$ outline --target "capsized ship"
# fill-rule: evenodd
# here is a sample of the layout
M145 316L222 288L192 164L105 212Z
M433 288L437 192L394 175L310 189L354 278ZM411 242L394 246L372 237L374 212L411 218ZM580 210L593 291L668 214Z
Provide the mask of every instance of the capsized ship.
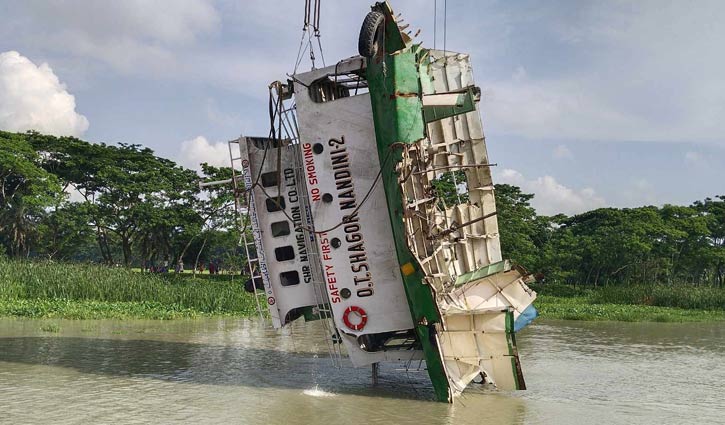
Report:
M322 321L330 338L326 342L336 363L344 349L355 368L372 365L374 375L379 362L407 362L423 360L438 400L452 402L472 380L482 378L501 389L526 389L516 345L515 333L537 316L532 304L537 294L527 286L527 271L502 259L492 179L478 105L481 93L474 81L468 54L428 49L414 42L400 27L388 3L376 3L362 24L357 56L270 84L270 137L242 137L230 143L238 205L252 233L245 243L251 276L247 289L260 295L256 300L266 304L274 327L280 328L298 319ZM447 192L441 188L443 180L449 182Z

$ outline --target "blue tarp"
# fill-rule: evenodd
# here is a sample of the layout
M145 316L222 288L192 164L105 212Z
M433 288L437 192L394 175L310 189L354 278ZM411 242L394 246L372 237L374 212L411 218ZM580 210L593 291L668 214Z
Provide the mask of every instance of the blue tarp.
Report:
M529 324L538 316L538 312L535 307L531 304L521 313L514 323L514 333L519 331Z

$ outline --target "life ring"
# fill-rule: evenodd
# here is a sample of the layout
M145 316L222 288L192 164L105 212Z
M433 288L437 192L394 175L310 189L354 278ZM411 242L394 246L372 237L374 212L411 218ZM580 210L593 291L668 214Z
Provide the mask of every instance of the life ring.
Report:
M367 322L367 315L364 309L360 307L356 306L348 306L344 312L343 317L343 321L346 326L352 330L359 331L363 329ZM351 322L349 316L352 312L356 313L360 318L360 322L356 324Z

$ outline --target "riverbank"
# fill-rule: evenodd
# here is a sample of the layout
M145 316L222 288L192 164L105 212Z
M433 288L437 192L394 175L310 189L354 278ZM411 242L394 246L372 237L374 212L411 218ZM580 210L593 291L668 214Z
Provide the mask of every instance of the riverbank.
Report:
M620 304L595 304L587 297L571 297L567 298L542 295L537 298L535 305L539 311L541 318L550 319L592 321L656 322L692 322L725 321L725 311L717 310L699 310L642 305Z
M725 290L708 287L660 286L662 285L620 287L616 286L595 289L561 285L532 285L538 294L535 304L542 318L568 320L646 322L686 322L725 321Z
M158 274L142 273L123 268L111 268L95 265L0 260L0 316L6 316L85 319L113 318L117 319L132 318L161 319L208 316L248 316L256 314L256 305L253 297L242 289L243 280L241 276L222 275Z
M173 319L218 316L245 317L256 315L256 305L253 296L242 290L243 277L230 275L152 274L121 268L111 268L95 265L0 260L0 316L40 318L91 319ZM680 287L651 286L609 287L596 289L556 285L533 285L539 296L535 304L542 319L601 321L693 322L702 321L725 321L725 291L717 288L705 287Z

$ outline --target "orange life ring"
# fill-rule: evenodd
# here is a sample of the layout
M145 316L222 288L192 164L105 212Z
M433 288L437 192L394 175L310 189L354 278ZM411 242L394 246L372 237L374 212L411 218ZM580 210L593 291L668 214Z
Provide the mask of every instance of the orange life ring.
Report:
M348 306L344 312L343 317L343 321L346 326L354 331L358 331L363 329L367 322L367 315L364 309L360 307L356 306ZM349 315L353 312L360 316L361 319L359 323L353 324L350 320Z

